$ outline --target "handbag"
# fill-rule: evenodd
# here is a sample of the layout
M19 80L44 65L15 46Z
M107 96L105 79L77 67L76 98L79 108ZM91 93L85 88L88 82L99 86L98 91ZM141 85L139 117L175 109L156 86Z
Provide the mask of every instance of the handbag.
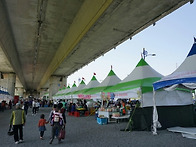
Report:
M65 137L65 128L62 128L59 133L59 139L64 139Z
M15 135L14 134L14 133L12 125L11 126L10 124L9 129L7 133L9 136Z

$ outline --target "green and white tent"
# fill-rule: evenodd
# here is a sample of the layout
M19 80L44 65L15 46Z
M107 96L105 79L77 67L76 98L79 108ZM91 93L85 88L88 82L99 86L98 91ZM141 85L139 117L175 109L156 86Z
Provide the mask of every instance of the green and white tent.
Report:
M70 90L70 86L69 85L64 89L62 90L61 99L66 99L66 93Z
M74 83L71 88L67 91L66 91L65 95L65 99L72 99L72 97L71 93L75 91L77 88L76 83L75 85L75 80Z
M163 76L152 68L153 67L149 66L147 62L142 58L138 63L135 68L126 78L116 85L109 89L107 89L107 92L114 92L115 96L115 100L117 98L125 99L132 98L140 99L141 101L141 105L142 107L151 106L153 105L153 101L152 96L153 98L152 91L153 93L153 88L152 84L156 81L160 80Z
M77 93L86 86L86 85L83 79L82 80L79 85L73 92L69 93L69 96L70 94L72 98L77 98L75 99L79 98Z
M91 80L84 88L79 91L78 90L75 94L79 95L78 96L78 98L83 99L93 99L93 95L87 94L86 93L96 87L100 84L97 80L95 76L95 72Z
M96 97L98 99L109 99L110 97L110 93L104 92L109 88L110 88L115 85L121 81L119 77L118 78L112 69L111 69L108 75L97 87L93 88L90 90L86 92L85 93L85 94L89 94L93 97L95 98Z
M62 99L63 95L63 91L67 88L64 87L60 89L59 90L56 94L51 97L56 100L58 99Z

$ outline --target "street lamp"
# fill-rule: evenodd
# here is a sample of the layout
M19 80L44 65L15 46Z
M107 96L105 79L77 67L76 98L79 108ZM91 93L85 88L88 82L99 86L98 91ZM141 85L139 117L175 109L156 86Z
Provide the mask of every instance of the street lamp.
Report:
M141 54L142 58L145 60L146 57L149 56L156 56L156 54L152 53L154 54L148 54L148 52L144 49L146 48L143 48L143 52Z

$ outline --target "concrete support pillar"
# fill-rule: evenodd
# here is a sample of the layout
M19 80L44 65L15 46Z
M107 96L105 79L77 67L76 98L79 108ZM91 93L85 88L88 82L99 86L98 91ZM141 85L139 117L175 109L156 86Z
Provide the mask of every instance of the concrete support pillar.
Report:
M49 90L49 99L51 100L53 95L57 93L59 89L64 87L64 84L66 87L67 77L55 76L51 76L49 80L50 81Z
M52 100L52 96L59 90L60 86L60 77L56 76L51 76L49 80L50 83L49 88L49 99Z
M15 88L16 78L16 74L14 73L10 73L8 74L7 75L7 91L8 91L10 95L14 97L15 93Z
M21 87L16 87L15 90L15 95L17 95L24 98L26 97L24 94L24 89Z
M42 98L44 94L48 92L48 89L44 88L39 91L40 93L40 97Z
M67 87L67 77L63 77L61 82L60 83L60 88Z

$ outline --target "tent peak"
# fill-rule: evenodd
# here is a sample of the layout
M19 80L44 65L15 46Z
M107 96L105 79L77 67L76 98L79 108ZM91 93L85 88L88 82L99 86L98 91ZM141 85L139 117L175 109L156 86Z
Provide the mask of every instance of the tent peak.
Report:
M80 84L85 84L84 80L82 80Z
M109 76L111 76L116 75L112 69L111 69L108 75Z
M194 36L194 43L188 55L186 56L188 57L196 54L196 38Z
M96 80L97 82L96 76L95 78L94 74L91 80L92 81Z
M136 66L136 67L148 65L148 64L142 57L141 59Z

